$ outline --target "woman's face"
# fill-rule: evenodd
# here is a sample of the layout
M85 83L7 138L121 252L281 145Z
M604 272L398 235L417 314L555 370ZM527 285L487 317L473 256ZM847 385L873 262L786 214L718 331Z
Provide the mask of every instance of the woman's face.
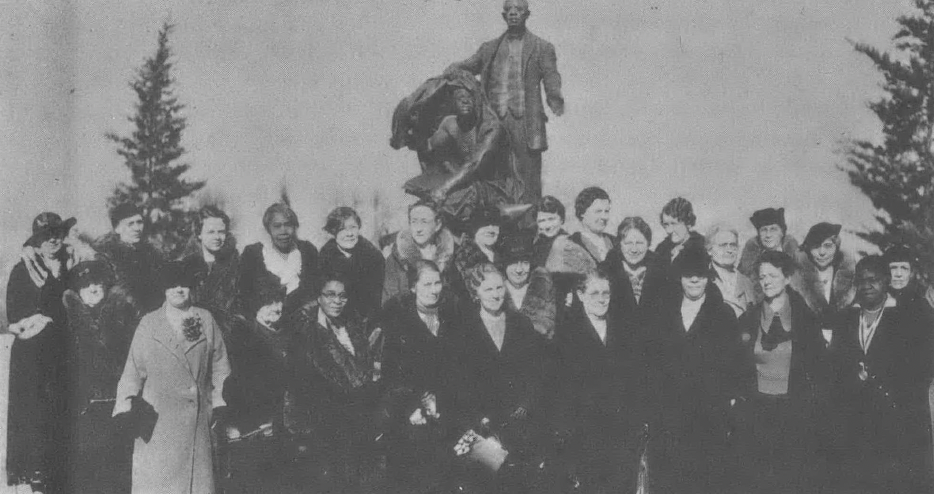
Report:
M513 262L506 267L506 278L513 287L520 287L524 286L529 282L531 265L529 261L525 260Z
M188 308L190 305L190 290L188 287L178 286L165 289L165 296L166 300L172 307L183 310Z
M356 245L359 239L360 224L352 217L345 220L342 228L335 237L337 243L340 248L346 251L353 249Z
M420 206L411 210L409 214L409 226L411 234L416 243L420 247L424 247L428 245L434 237L436 233L441 227L441 221L432 209L424 206Z
M273 244L277 249L283 252L288 252L293 248L296 232L296 228L293 222L285 215L281 213L274 213L270 222L268 231Z
M675 245L679 245L685 242L689 236L689 228L685 223L666 214L662 214L662 225L669 238Z
M90 307L95 307L101 302L104 297L104 293L105 293L103 284L98 283L94 283L79 289L79 296L84 304Z
M777 224L772 224L770 225L764 225L758 229L758 236L760 244L766 249L775 251L780 250L784 234L781 227Z
M431 269L423 269L420 274L413 288L416 298L417 303L422 307L431 308L437 306L440 300L443 288L441 277L439 273Z
M764 294L767 299L771 300L781 295L790 284L790 278L786 277L780 268L768 263L762 263L759 268L759 282Z
M813 248L809 249L809 253L810 257L816 266L821 269L824 269L831 265L837 252L838 248L834 238L830 238L826 239L819 245Z
M499 237L500 229L499 225L488 225L482 227L477 230L474 236L474 241L481 246L490 249L495 245Z
M318 299L319 305L327 317L332 318L336 318L340 317L347 304L348 297L343 282L332 280L327 282L322 289Z
M681 276L681 284L684 297L690 300L697 300L704 296L705 291L709 280L706 276L700 275Z
M626 262L632 265L640 263L646 256L648 249L648 242L645 236L637 229L633 228L625 233L621 242L621 247L624 258Z
M609 281L605 279L590 279L587 283L583 291L577 291L578 298L582 301L585 312L592 317L602 318L606 316L608 309L611 296Z
M477 289L477 297L480 304L483 309L491 313L497 313L502 309L505 293L505 287L503 277L498 273L488 273L480 285Z
M219 252L225 243L228 233L226 224L221 218L209 217L204 219L201 230L199 234L199 238L205 249L212 253Z
M734 266L737 260L738 249L739 249L737 236L729 231L719 231L714 237L711 242L710 249L711 260L719 266L724 267Z
M596 199L587 209L581 217L581 222L586 229L593 233L600 233L605 231L608 223L610 208L610 201L603 199Z
M889 265L891 274L890 287L896 290L904 289L911 282L912 271L911 264L906 261L901 261L899 262L890 262Z
M38 248L38 253L44 257L51 258L55 256L63 247L63 240L61 236L56 235L43 241Z
M563 224L563 221L560 216L556 213L542 212L538 212L536 220L537 220L538 232L541 235L550 238L555 237L559 232Z

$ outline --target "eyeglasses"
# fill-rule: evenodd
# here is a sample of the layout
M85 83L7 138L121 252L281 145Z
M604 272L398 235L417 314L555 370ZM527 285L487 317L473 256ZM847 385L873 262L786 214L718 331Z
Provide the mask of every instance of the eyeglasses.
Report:
M348 298L347 294L343 292L339 293L328 291L321 294L326 300L333 301L338 300L336 301L347 302Z

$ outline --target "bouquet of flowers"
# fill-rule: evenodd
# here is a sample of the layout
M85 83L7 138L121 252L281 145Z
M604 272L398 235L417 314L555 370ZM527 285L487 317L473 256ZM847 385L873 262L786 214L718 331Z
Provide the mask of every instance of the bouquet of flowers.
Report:
M196 315L192 315L184 318L182 321L182 328L183 334L188 341L191 342L197 341L202 335L202 321L200 317Z

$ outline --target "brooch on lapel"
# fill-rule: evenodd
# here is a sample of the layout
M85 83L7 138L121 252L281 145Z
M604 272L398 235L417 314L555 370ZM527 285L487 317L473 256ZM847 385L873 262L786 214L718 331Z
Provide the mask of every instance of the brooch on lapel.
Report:
M190 316L183 319L182 326L183 333L186 339L190 342L198 341L202 334L202 321L200 317L196 315Z

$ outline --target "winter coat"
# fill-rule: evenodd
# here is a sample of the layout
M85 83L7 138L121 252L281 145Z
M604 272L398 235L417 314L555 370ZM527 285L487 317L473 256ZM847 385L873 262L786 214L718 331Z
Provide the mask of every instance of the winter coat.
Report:
M740 273L752 280L758 280L758 275L755 271L755 266L761 254L767 250L760 244L757 235L747 241L742 251L737 267ZM783 237L781 247L781 251L793 259L797 259L799 252L799 245L795 238L788 234Z
M137 322L133 307L119 288L112 288L96 307L89 307L82 302L78 293L71 290L65 292L64 300L68 313L70 343L69 358L71 392L69 409L72 435L69 481L69 492L81 493L120 494L130 491L131 483L132 439L117 425L111 415L118 383L127 359L130 344Z
M130 245L121 241L118 235L111 233L102 237L95 242L94 247L98 253L110 266L115 285L128 294L139 314L146 314L158 308L164 302L164 295L159 278L159 271L163 263L162 255L146 240L142 240L136 244Z
M130 411L130 397L139 395L154 408L158 415L150 441L136 438L133 456L133 494L210 494L215 492L210 424L214 408L226 405L222 397L223 385L230 371L224 340L209 311L194 306L190 311L202 321L201 334L196 341L187 341L170 325L164 307L143 316L133 338L124 371L117 388L114 415Z
M238 301L238 288L240 273L240 255L233 246L227 246L215 255L214 262L209 265L205 260L200 244L196 243L182 256L182 261L185 265L187 270L194 275L195 285L191 293L191 300L194 305L210 310L216 319L229 317L239 312Z
M839 312L852 304L855 297L855 288L853 282L855 275L855 261L843 253L839 251L832 265L835 271L833 276L830 301L825 299L817 268L804 252L799 252L797 260L799 271L792 277L791 286L795 291L802 295L809 307L820 319L822 329L832 328L835 324L835 319Z
M609 277L611 286L611 308L621 320L625 322L627 327L640 335L647 330L650 316L657 312L659 304L663 302L668 294L674 289L666 277L667 267L661 264L651 251L647 252L644 262L646 267L640 299L636 300L631 282L624 266L624 258L620 248L616 247L610 252L602 265L605 269Z
M68 274L64 269L66 262L62 256L62 272L57 279L39 260L38 269L45 270L46 280L41 288L34 284L23 261L18 262L11 271L6 294L6 310L9 323L16 323L36 314L41 314L52 319L41 332L28 339L15 339L11 348L9 377L9 401L7 431L7 473L9 484L14 485L27 482L37 470L47 477L49 493L63 492L64 482L62 474L67 452L61 445L67 442L67 347L68 341L67 316L62 300Z
M665 237L656 247L654 251L658 260L666 266L670 265L673 261L671 253L675 246L669 237ZM689 238L685 241L684 246L680 252L693 245L700 248L704 248L706 241L703 235L695 231L691 230L689 233Z
M599 264L605 260L605 257L601 259L596 248L587 237L585 237L579 232L575 232L569 236L569 240L570 240L583 248L593 259L596 264ZM615 248L617 243L615 238L610 235L602 232L599 237L603 238L610 247L607 251L607 255Z
M630 337L632 330L612 312L607 316L606 344L602 342L582 307L576 307L561 321L555 337L560 356L557 372L557 391L552 402L550 417L551 428L570 437L565 453L567 462L576 466L575 470L581 478L583 492L590 492L606 478L614 476L619 464L636 465L634 450L637 434L649 411L645 405L646 373L639 343ZM628 484L634 477L630 473L622 483Z
M261 286L272 284L281 284L281 280L267 269L264 258L264 243L259 242L246 246L240 258L240 276L239 289L241 300L241 309L247 320L254 320L257 312L262 307L261 292ZM315 291L319 282L318 277L318 252L316 247L308 241L298 239L296 247L301 255L301 267L299 287L287 294L285 298L282 312L284 316L299 310L302 306L315 298Z
M319 254L319 269L321 273L334 272L342 274L349 284L346 288L348 295L348 302L345 310L355 311L362 317L368 319L377 315L380 308L383 289L383 279L385 268L385 260L379 250L367 239L359 237L358 242L350 252L350 257L345 256L338 246L336 240L331 239L323 246Z
M528 287L521 308L516 307L515 303L512 299L509 291L507 290L505 303L508 308L525 316L531 321L536 332L549 340L553 338L555 331L556 305L556 295L553 281L550 274L542 268L534 268L529 275Z
M423 258L409 230L402 230L397 234L393 243L388 247L389 252L386 257L382 296L382 303L386 303L391 298L410 291L407 275L407 270L414 266L415 262ZM437 233L434 241L437 246L434 259L429 259L437 264L439 269L442 273L442 279L449 282L450 287L451 273L454 269L453 260L455 248L455 241L453 235L446 229L442 229Z
M536 267L545 267L556 239L560 236L568 236L567 232L562 229L553 237L547 237L540 234L536 236L533 245L533 254L531 262L533 268Z

